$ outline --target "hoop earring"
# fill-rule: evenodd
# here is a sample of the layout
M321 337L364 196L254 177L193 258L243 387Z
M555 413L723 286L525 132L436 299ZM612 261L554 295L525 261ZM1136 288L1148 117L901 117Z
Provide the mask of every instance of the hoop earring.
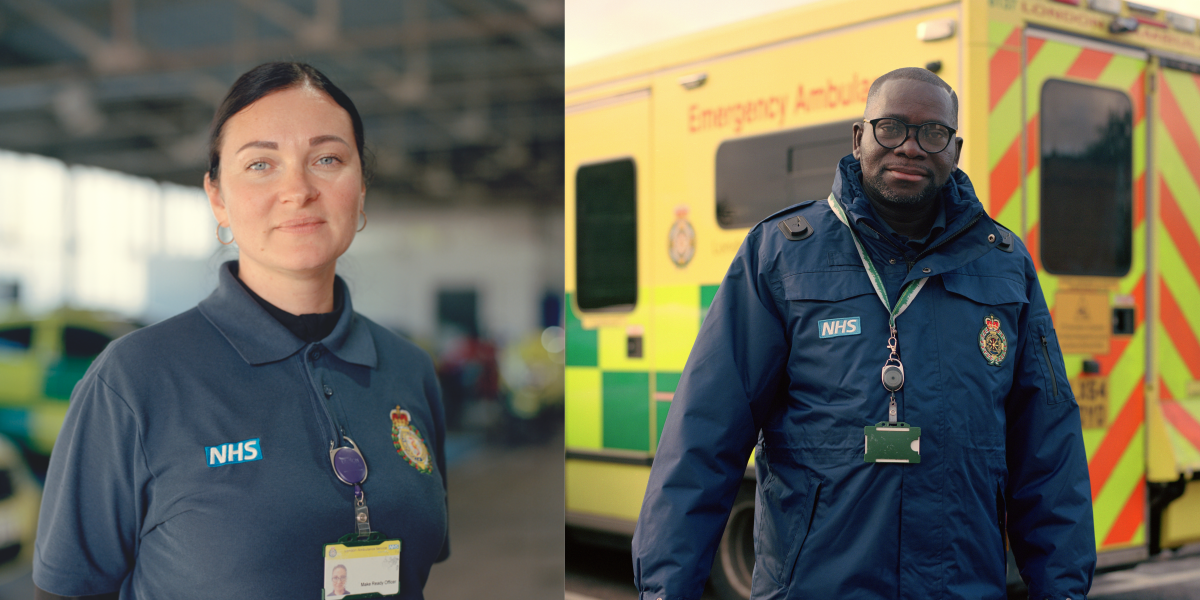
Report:
M222 228L228 228L218 223L216 230L216 237L219 242L223 245L228 245L234 242L231 229L231 237L228 242L223 240L220 234Z
M364 230L367 224L367 216L364 210L360 209L359 213L363 216L362 223L357 229L356 232L360 232Z

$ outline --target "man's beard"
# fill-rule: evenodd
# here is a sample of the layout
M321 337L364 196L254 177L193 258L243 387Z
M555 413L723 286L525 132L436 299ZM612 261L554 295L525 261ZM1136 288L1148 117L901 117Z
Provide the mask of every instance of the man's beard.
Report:
M936 198L945 181L938 183L933 181L931 177L928 185L915 195L900 195L886 185L882 177L883 169L870 177L863 176L863 183L876 197L890 204L902 206L918 206L930 203Z

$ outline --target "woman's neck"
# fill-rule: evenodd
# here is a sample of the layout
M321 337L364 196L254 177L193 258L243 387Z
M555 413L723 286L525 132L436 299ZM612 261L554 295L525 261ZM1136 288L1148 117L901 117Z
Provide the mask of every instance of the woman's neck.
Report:
M292 272L273 270L241 257L239 261L238 278L249 288L269 303L293 315L327 313L334 310L334 283L335 271L333 266L316 272L299 274Z

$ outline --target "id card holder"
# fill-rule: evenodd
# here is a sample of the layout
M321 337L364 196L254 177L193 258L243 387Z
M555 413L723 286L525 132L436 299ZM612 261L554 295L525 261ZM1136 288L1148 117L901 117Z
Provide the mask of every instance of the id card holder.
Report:
M920 463L920 437L921 429L902 422L893 424L886 422L880 422L873 426L864 426L865 440L864 462L889 463L907 463L911 464Z
M323 549L324 563L322 600L373 598L400 594L400 565L401 543L400 539L386 539L382 533L373 532L366 539L360 540L356 534L349 534L339 539L337 543L325 545Z

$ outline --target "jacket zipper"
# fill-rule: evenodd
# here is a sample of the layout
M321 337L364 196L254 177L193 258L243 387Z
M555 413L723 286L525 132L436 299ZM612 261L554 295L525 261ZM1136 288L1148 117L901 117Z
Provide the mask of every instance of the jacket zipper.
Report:
M932 252L939 247L961 236L982 218L985 213L981 210L974 218L956 232L949 236L945 237L934 245L927 247L924 251L920 252L914 260L909 263L909 269L914 264Z
M916 263L937 248L961 236L982 218L985 213L981 211L965 225L954 233L949 236L943 238L932 246L928 247L917 255L915 259L911 261L906 261L908 270L911 270ZM895 248L903 253L906 249L897 244L887 236L879 232L865 223L861 223L860 225L876 234L878 237L885 240Z
M1058 388L1056 379L1048 350L1048 342L1046 336L1041 336L1042 347L1048 371L1049 372L1053 391L1053 396L1056 400L1058 397Z

